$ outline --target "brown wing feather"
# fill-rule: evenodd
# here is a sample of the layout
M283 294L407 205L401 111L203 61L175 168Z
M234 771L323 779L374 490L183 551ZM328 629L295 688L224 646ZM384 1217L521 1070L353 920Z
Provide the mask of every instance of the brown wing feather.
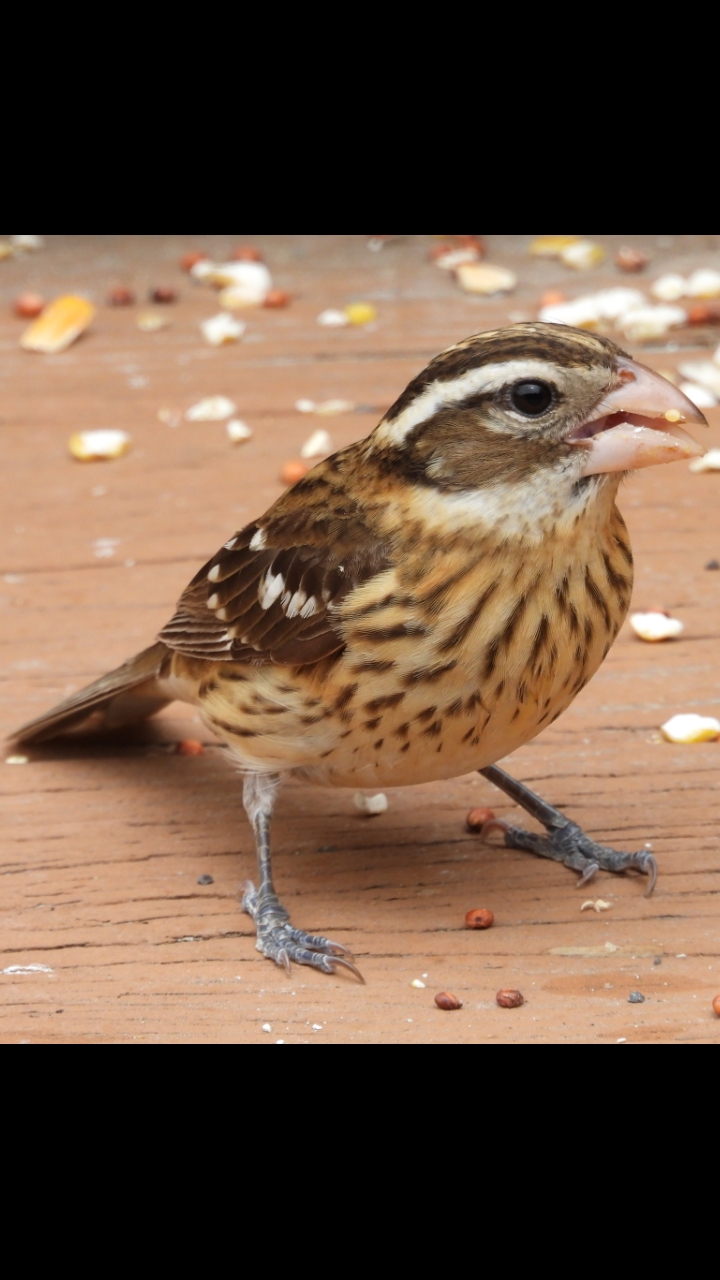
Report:
M371 530L367 515L348 494L341 477L352 461L354 446L317 467L283 496L261 519L237 533L197 574L179 601L177 612L159 636L169 647L192 657L259 664L276 663L298 665L316 662L344 648L335 613L340 602L354 588L384 570L389 564L387 545Z

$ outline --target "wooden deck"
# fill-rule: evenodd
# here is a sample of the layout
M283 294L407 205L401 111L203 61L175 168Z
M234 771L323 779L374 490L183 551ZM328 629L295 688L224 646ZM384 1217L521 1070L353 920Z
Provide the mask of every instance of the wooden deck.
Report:
M251 923L239 908L238 887L255 865L236 772L187 707L174 706L136 736L49 745L22 767L0 764L0 1043L720 1043L712 1001L720 990L720 743L677 748L659 740L658 726L679 710L720 715L720 574L704 567L720 555L720 475L692 475L685 464L644 471L621 494L637 560L636 606L666 606L686 623L685 635L672 645L644 646L626 627L597 677L560 721L506 764L601 840L629 849L651 844L662 868L656 895L646 901L640 879L602 876L581 894L567 869L481 842L464 827L469 807L489 804L502 816L512 807L479 776L390 793L390 812L370 820L356 814L352 794L286 786L274 828L276 879L295 922L351 945L368 985L296 968L290 978L255 952ZM328 427L338 448L366 434L412 375L438 350L470 332L536 313L539 294L559 282L573 292L621 280L611 264L583 279L525 255L526 236L489 236L490 258L519 270L521 285L511 298L485 301L460 294L452 278L426 262L428 236L410 236L379 253L368 253L363 236L189 236L49 236L46 252L0 266L0 736L152 641L188 580L225 539L280 495L279 471L317 425ZM249 312L246 340L218 350L202 345L198 323L215 312L214 299L177 270L180 252L199 246L221 257L236 243L261 245L278 284L296 295L290 310ZM44 292L87 291L101 304L92 331L61 357L32 356L17 345L23 325L9 311L13 296L29 286ZM127 281L140 291L168 280L182 292L169 329L153 335L138 331L135 312L104 307L106 288ZM211 394L229 394L256 434L248 445L231 449L222 423L167 426L157 418ZM720 264L720 237L596 237L652 247L657 271ZM132 432L134 451L117 463L80 465L66 451L71 431L107 425ZM368 329L322 329L316 314L359 297L376 303L380 319ZM687 331L676 337L681 349L645 351L643 361L663 370L720 340L720 333ZM295 412L298 397L347 399L360 406L353 414L321 421ZM464 916L473 907L491 907L497 926L485 934L465 931ZM495 1007L495 992L508 985L524 992L526 1005L512 1012ZM204 738L204 756L179 758L173 744L184 737ZM441 1013L432 998L449 989L464 1001L462 1012ZM603 915L580 911L584 899L602 896L613 906ZM720 410L714 410L707 442L720 446ZM642 1006L627 1003L636 989L647 998Z

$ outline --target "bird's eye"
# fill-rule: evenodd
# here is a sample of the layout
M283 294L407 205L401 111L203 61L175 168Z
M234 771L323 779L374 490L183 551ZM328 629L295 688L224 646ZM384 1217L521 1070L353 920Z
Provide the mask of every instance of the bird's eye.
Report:
M512 407L525 416L532 417L537 417L545 413L552 403L554 398L552 387L542 382L531 381L519 382L512 387L510 396Z

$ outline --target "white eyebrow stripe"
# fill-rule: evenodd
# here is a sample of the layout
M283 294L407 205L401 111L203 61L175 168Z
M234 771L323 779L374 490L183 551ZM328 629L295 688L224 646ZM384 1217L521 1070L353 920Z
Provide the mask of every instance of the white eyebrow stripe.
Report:
M408 434L416 427L433 416L439 409L447 405L458 404L474 395L496 391L509 383L525 379L532 380L540 379L557 381L557 371L552 362L539 359L528 359L487 364L471 370L455 379L445 381L437 380L429 385L394 421L381 423L374 434L379 440L397 445L402 444Z

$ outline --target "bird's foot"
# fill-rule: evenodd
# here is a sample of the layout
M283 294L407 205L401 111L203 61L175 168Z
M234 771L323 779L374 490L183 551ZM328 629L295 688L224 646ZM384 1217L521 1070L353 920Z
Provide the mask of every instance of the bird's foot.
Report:
M646 851L632 853L617 851L610 847L603 846L589 838L576 823L565 818L563 826L548 827L548 836L541 836L501 820L495 819L485 825L482 832L483 837L495 829L503 831L505 846L512 848L527 850L539 856L555 860L581 873L577 888L585 886L601 868L617 874L633 869L649 877L649 885L645 896L650 897L655 887L658 871L656 860L652 854Z
M289 975L291 962L316 968L326 973L335 973L338 967L348 969L364 984L363 976L352 962L349 951L343 945L320 936L311 935L290 925L289 914L273 892L258 892L252 882L246 881L243 886L242 909L253 918L257 927L257 951L286 969Z
M536 855L557 861L580 873L579 887L586 885L600 869L615 873L633 870L649 877L649 884L645 897L649 897L655 888L658 872L657 863L653 854L645 850L632 853L619 851L599 844L586 835L578 825L526 787L495 766L480 771L510 796L545 827L548 834L543 836L513 825L503 820L494 819L484 825L481 835L485 836L496 830L502 831L506 847L530 851Z

